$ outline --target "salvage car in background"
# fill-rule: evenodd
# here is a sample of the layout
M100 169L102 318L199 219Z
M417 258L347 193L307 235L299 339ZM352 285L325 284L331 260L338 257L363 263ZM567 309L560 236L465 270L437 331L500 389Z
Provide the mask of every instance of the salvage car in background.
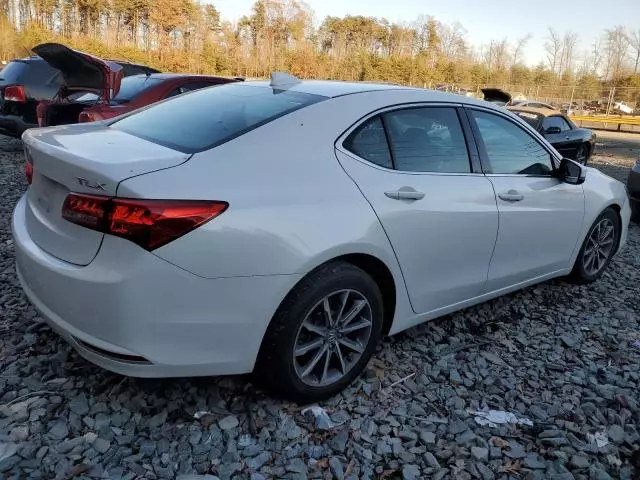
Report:
M108 83L105 88L110 91L119 92L107 101L105 99L105 92L99 93L85 93L79 97L63 100L55 104L47 104L42 116L43 120L42 126L52 126L72 123L97 121L111 118L177 95L202 88L233 82L242 80L238 78L183 74L172 74L161 73L146 75L136 75L122 79L119 85ZM71 115L59 115L60 111L66 112L71 111ZM115 82L120 82L116 77ZM79 109L80 113L76 115Z
M632 214L630 218L637 223L640 223L640 159L638 159L630 172L627 183L627 189L630 201Z
M63 83L63 77L60 71L50 65L42 58L38 56L14 60L8 63L0 72L0 134L19 138L26 129L38 126L37 113L37 104L42 101L51 101L59 91ZM157 73L158 71L149 67L121 61L117 61L125 77L131 75ZM70 50L66 47L59 45L59 48ZM33 50L38 50L39 46Z
M254 371L256 381L273 393L304 403L329 397L349 385L365 367L382 336L551 278L566 275L581 283L597 280L626 239L630 212L624 184L559 155L543 137L506 110L470 98L433 91L365 83L303 81L281 73L268 82L233 83L187 93L108 121L29 130L23 135L30 186L15 208L12 224L18 276L26 294L50 325L88 360L124 375L151 377L239 374Z
M509 110L521 118L543 135L554 147L562 156L575 160L584 165L589 159L594 151L596 136L592 130L578 127L567 116L556 110L530 108L517 106L518 107L508 107Z

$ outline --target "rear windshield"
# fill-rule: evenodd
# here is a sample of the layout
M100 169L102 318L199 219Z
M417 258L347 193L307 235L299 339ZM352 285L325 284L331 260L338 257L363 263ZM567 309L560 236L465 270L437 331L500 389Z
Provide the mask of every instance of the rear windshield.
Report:
M0 72L0 81L13 82L19 81L21 76L27 67L26 63L22 62L9 62Z
M35 81L41 84L49 81L58 72L45 62L36 60L30 61L15 60L7 64L0 72L0 80L4 83L28 82Z
M326 99L322 96L290 91L276 90L269 87L255 86L244 84L227 84L196 91L176 97L135 113L112 123L111 127L185 153L194 153L210 149L291 112Z
M145 90L163 82L162 79L155 78L144 75L145 76L136 76L126 77L122 79L120 89L117 95L112 99L112 103L119 104L129 103L134 97Z

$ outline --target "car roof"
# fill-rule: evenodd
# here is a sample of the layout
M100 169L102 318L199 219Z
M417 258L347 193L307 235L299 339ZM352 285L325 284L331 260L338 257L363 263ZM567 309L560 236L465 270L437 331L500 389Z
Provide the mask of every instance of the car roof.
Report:
M545 117L559 115L563 115L561 111L556 110L552 110L544 108L539 108L524 106L509 106L508 109L512 111L517 111L535 114Z
M132 75L126 78L146 77L163 80L185 78L191 78L212 79L233 79L234 77L213 76L207 75L191 74L169 73L157 73L145 74L144 73L140 74Z
M282 88L291 91L329 97L337 97L345 95L374 91L387 90L397 90L406 89L420 90L415 88L407 87L386 83L364 82L330 81L328 80L304 80L292 85ZM270 82L266 81L249 81L244 85L271 87Z

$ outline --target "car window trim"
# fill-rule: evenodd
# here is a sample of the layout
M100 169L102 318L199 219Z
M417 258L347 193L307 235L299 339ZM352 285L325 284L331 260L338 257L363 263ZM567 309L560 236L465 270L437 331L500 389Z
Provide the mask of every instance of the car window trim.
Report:
M540 135L536 130L525 122L513 119L499 111L472 105L465 106L473 134L480 156L483 172L486 176L503 177L515 177L522 178L526 177L537 178L556 178L558 168L560 159L557 153L548 148L546 144L539 141L536 135ZM503 173L499 174L489 172L490 163L488 154L476 122L471 112L473 110L495 115L502 118L516 126L525 133L529 135L550 155L553 173L549 175L523 174L507 174ZM525 125L520 124L525 123Z
M467 137L464 126L464 121L458 110L465 106L460 103L450 103L439 101L437 102L410 102L383 107L369 113L361 117L356 121L340 135L334 144L335 149L371 167L395 174L461 176L484 175L479 168L476 172L472 158L472 153L476 147L472 138ZM465 140L470 166L470 172L463 173L447 172L431 172L409 171L399 170L395 169L395 161L393 157L383 114L399 110L404 110L414 108L451 108L455 110L462 129ZM386 168L361 157L355 153L347 149L344 143L351 133L368 121L376 116L380 116L385 132L385 137L387 142L387 146L390 152L393 169ZM470 141L474 148L470 150Z

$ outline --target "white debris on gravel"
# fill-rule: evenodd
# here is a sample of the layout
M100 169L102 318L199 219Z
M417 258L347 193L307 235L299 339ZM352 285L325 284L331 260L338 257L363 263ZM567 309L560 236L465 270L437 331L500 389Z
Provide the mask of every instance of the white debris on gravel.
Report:
M509 479L638 479L640 436L640 350L633 345L640 330L640 226L630 226L629 243L598 282L580 287L556 279L437 320L384 341L364 374L341 394L317 407L330 414L330 423L316 423L321 416L257 392L246 377L160 380L129 379L107 372L85 361L43 323L20 289L15 273L10 224L12 209L25 188L21 142L0 137L0 414L0 479L151 479L290 480L343 478L347 480L400 479ZM606 141L590 165L625 181L634 159L608 154ZM495 426L477 424L476 412L509 412L521 419L531 419L531 424L494 422Z
M509 412L495 410L483 411L468 410L469 413L474 416L474 421L480 425L494 427L503 424L511 424L533 426L533 423L529 418L518 416L516 414Z

